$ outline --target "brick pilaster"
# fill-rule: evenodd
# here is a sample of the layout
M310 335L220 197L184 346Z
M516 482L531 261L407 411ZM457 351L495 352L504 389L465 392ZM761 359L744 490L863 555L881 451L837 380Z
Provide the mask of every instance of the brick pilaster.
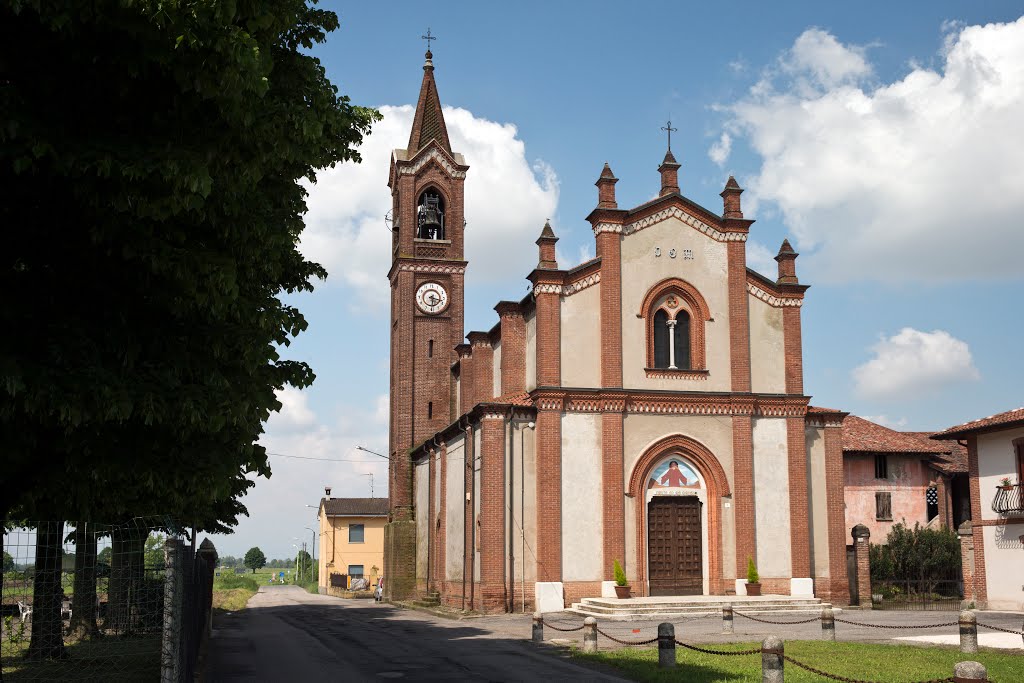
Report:
M537 497L537 580L541 582L560 581L562 576L561 479L561 409L543 405L543 400L538 406L536 425L537 458L536 475Z
M729 344L731 364L731 387L734 392L751 392L751 386L749 315L746 275L745 241L729 241L727 245L728 301L730 340Z
M870 537L870 531L866 526L858 524L852 530L856 563L856 571L859 607L866 609L872 609L872 594L869 557Z
M785 390L787 394L803 395L802 347L801 308L794 306L785 306L783 312L784 356Z
M603 575L605 580L613 580L613 560L619 560L628 572L632 569L625 567L624 508L624 494L626 485L623 479L623 415L621 410L607 410L602 413L602 459L603 555Z
M810 578L811 574L810 532L808 521L810 517L807 473L808 469L805 424L804 417L790 417L786 419L787 431L788 466L791 549L791 577L796 578Z
M601 361L601 387L622 387L622 317L621 294L621 235L614 232L600 232L596 237L597 254L601 259L600 305Z
M467 337L472 348L473 382L474 388L471 407L477 403L489 401L495 397L493 373L493 348L488 334L484 332L474 332L469 333Z
M481 421L480 472L480 522L478 527L480 554L480 608L486 611L503 611L506 605L505 558L506 529L505 524L505 422L501 413L487 413Z
M962 576L964 588L964 602L968 605L976 603L977 598L974 578L975 572L974 559L973 529L971 520L966 520L958 530L961 553Z
M843 461L840 424L833 424L824 426L825 471L830 587L829 601L833 604L842 606L850 603L850 595L846 556L846 534Z
M746 576L748 558L752 558L756 561L756 546L754 488L753 467L752 420L749 415L737 415L732 418L733 430L733 445L734 479L733 498L736 535L736 577Z
M536 313L537 365L537 386L561 386L560 364L560 294L554 290L555 285L537 283L535 287Z
M525 390L526 361L526 331L524 318L520 305L514 302L502 301L495 308L500 318L501 330L501 386L496 388L502 396L514 394Z
M973 576L976 606L980 609L984 609L987 605L987 583L985 549L983 527L978 526L979 530L973 536L973 551L974 559ZM971 519L975 525L982 520L977 443L977 435L966 436L968 457L971 515Z

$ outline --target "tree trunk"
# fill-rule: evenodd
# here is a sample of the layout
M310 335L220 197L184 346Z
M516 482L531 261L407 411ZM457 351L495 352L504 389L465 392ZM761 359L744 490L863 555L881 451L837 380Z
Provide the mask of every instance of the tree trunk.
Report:
M98 633L96 617L97 605L97 533L95 524L79 522L76 527L74 538L76 547L74 585L70 629L73 637L79 640L91 638Z
M61 581L63 522L40 522L37 528L32 612L31 621L31 639L27 655L31 661L66 657L63 640L61 611L63 595Z
M141 531L133 528L120 527L113 530L111 534L111 570L109 582L107 618L104 627L120 635L130 633L133 628L132 620L133 608L138 598L143 573L145 536L137 538Z

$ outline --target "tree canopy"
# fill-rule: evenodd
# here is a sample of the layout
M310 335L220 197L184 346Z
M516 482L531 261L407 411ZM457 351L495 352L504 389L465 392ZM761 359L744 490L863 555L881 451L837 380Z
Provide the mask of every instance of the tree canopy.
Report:
M341 97L309 50L339 25L336 15L298 0L238 0L231 2L168 2L164 0L11 0L0 7L0 112L0 182L6 198L0 207L6 242L0 253L0 283L7 295L0 317L0 429L5 452L0 490L0 516L107 521L137 515L170 515L209 531L227 531L246 510L239 500L256 476L271 475L265 451L257 442L269 413L281 409L274 390L311 383L315 375L305 363L281 359L278 349L307 327L300 310L281 301L282 294L309 291L326 272L297 251L305 206L302 178L315 179L315 170L360 158L355 149L380 114Z
M246 553L244 559L245 566L251 569L253 573L266 565L266 558L263 552L257 547L251 547Z

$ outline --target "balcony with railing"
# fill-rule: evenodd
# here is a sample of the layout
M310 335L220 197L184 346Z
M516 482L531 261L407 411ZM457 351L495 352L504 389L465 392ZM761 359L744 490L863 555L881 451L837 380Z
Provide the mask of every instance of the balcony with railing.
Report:
M997 486L995 495L992 505L992 510L997 513L1007 515L1020 515L1024 514L1024 496L1022 496L1022 487L1020 482L1014 485L1003 485Z

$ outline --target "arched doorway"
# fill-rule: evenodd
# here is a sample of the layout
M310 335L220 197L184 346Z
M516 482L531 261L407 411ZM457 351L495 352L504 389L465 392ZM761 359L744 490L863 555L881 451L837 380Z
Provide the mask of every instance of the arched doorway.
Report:
M706 552L706 516L703 512L706 498L706 489L693 464L681 456L673 454L666 457L654 467L648 479L645 491L647 516L648 581L651 595L701 595L707 593L707 578L708 558Z
M719 461L701 443L682 435L670 435L651 445L638 460L630 480L629 491L635 502L638 576L642 579L641 593L645 595L694 595L723 593L720 506L722 497L730 495L728 482Z

